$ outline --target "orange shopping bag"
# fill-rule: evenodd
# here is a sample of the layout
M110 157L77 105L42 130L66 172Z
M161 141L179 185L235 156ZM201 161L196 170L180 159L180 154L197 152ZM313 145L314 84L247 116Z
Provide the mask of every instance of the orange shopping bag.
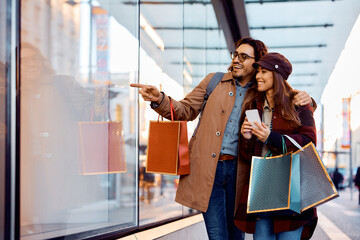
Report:
M174 121L175 110L170 100L171 112L171 121L150 121L148 143L146 172L155 173L174 175L185 175L190 173L189 158L189 149L187 133L187 121Z
M83 173L84 175L117 173L126 172L126 164L124 144L122 126L122 122L108 121L101 122L79 122L81 152Z

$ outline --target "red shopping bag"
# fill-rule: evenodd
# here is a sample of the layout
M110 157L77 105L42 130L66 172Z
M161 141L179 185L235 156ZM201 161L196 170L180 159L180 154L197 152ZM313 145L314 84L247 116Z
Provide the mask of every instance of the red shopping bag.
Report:
M170 100L171 112L171 121L150 121L148 142L147 159L146 172L155 173L174 175L185 175L190 173L189 150L187 131L187 121L174 121L175 110Z
M82 165L82 174L86 175L97 174L119 173L126 172L126 164L124 144L122 126L122 122L110 121L105 121L103 122L79 122Z

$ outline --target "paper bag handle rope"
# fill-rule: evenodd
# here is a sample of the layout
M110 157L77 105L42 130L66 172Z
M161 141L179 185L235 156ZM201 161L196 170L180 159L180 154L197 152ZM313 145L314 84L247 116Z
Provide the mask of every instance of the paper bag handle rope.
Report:
M94 103L92 106L90 120L92 123L94 116ZM112 120L110 110L110 105L109 103L108 110L108 117L110 118L108 118L111 123Z
M170 108L171 116L171 120L174 121L174 116L176 118L175 108L174 107L171 101L171 99L169 96L170 100Z
M283 154L286 154L287 153L287 149L284 138L285 137L281 136L282 142ZM268 157L271 157L272 155L270 148L264 157L264 159Z
M112 121L110 109L110 94L108 94L108 101L107 112L104 113L104 116L101 116L106 118L105 114L107 113L108 115L108 120L111 122ZM91 112L90 121L92 122L94 117L94 113L95 103L92 105ZM107 86L108 88L110 87L108 86ZM108 89L107 89L108 91L110 90Z
M294 144L292 145L295 145L299 150L304 151L304 149L295 141L297 140L295 140L289 136L287 135L283 135L286 137L287 137L290 142Z
M169 95L170 105L171 120L173 123L175 117L176 120L176 114L175 109L171 101L171 97ZM160 114L158 116L158 121L159 123Z

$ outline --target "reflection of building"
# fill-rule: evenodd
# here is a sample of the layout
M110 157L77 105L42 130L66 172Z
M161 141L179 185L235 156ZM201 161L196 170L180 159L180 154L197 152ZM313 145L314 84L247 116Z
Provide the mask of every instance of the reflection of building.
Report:
M5 22L6 16L6 10L5 3L4 5L0 5L0 31L1 41L5 41L6 40L2 38L5 38L6 34L6 20ZM4 61L6 53L6 46L3 44L1 44L0 47L0 61Z
M38 47L49 60L58 73L72 75L77 74L79 67L79 55L74 53L80 52L79 51L80 18L79 20L80 6L73 6L66 4L61 1L33 0L23 0L21 3L22 12L21 19L21 40L27 42L31 43Z
M45 0L0 1L0 61L11 61L7 81L12 83L10 102L0 101L0 109L6 111L6 116L12 127L8 132L7 145L0 141L1 147L8 150L0 155L0 171L1 183L0 194L0 229L4 226L3 220L14 225L14 231L6 229L6 238L0 235L0 239L9 239L16 236L13 232L19 230L22 239L47 239L53 237L75 239L98 236L106 238L110 235L116 238L154 226L181 219L190 221L193 211L174 202L178 177L154 175L153 182L144 186L139 167L146 161L148 122L157 118L157 114L129 87L129 83L138 82L161 86L163 90L175 99L180 99L203 79L207 73L218 71L226 72L230 62L229 50L233 50L233 43L242 36L250 35L264 41L272 51L285 52L294 63L294 74L289 82L296 88L308 91L319 103L319 95L330 74L335 57L340 51L353 23L360 6L357 0L341 1L317 1L319 7L310 8L300 0L284 3L272 1L262 4L258 1L209 1L147 1L129 0L108 1L102 0L71 0L67 1ZM112 121L122 121L127 168L126 173L86 175L78 174L79 146L77 135L77 121L110 121L106 113L111 113ZM39 48L54 70L57 77L61 74L65 78L57 78L59 86L47 83L27 81L35 89L27 90L25 81L29 76L20 73L19 86L16 86L17 76L15 48L20 40L30 43ZM91 14L90 4L106 14L107 24L105 34L101 21L96 22ZM204 229L200 226L201 219L185 228L188 235L196 231L198 237L205 236ZM353 159L359 158L360 153L358 125L353 131L354 143ZM99 60L108 60L104 70L105 82L96 82ZM31 65L30 71L36 72L33 64L40 61L21 59L20 68ZM141 186L148 190L149 201L141 201ZM90 95L89 106L83 107L82 91ZM272 14L258 19L258 12L268 10ZM329 10L338 14L317 14L320 8ZM98 88L103 88L103 95L95 97ZM100 50L107 49L108 56L103 56ZM348 161L345 156L338 163L342 164ZM20 24L21 32L16 32L16 24ZM10 194L9 188L22 196ZM188 128L190 132L195 123L189 123ZM108 40L106 47L101 45L104 39ZM78 111L87 112L79 118ZM279 13L280 6L287 8ZM348 84L355 88L354 81ZM336 108L327 101L331 109ZM354 160L354 167L360 162ZM55 136L56 140L46 141ZM347 18L342 18L345 11Z

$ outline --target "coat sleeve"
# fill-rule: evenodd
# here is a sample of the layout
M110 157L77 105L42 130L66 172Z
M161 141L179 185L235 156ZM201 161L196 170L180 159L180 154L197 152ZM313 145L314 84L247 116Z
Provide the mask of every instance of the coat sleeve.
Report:
M246 139L243 137L242 136L240 132L239 147L239 151L238 153L240 158L245 161L250 163L253 155L255 155L255 149L256 137L254 134L251 139Z
M209 82L214 74L215 73L211 73L204 78L190 93L186 95L184 99L178 101L172 98L171 97L171 101L175 109L176 115L176 120L192 121L198 116L201 111L204 101L204 96L206 93L206 89ZM171 118L170 111L170 100L168 96L164 92L164 98L159 107L154 109L157 113L166 118L169 119Z
M309 105L298 108L299 116L301 122L301 126L296 129L295 133L287 134L289 136L293 138L299 145L304 146L312 141L316 146L316 129L315 122L313 116L313 108ZM279 151L282 147L282 139L281 141L282 134L272 131L269 136L267 143L270 148L274 151ZM285 139L286 146L288 151L295 151L299 149L291 143L286 137Z

